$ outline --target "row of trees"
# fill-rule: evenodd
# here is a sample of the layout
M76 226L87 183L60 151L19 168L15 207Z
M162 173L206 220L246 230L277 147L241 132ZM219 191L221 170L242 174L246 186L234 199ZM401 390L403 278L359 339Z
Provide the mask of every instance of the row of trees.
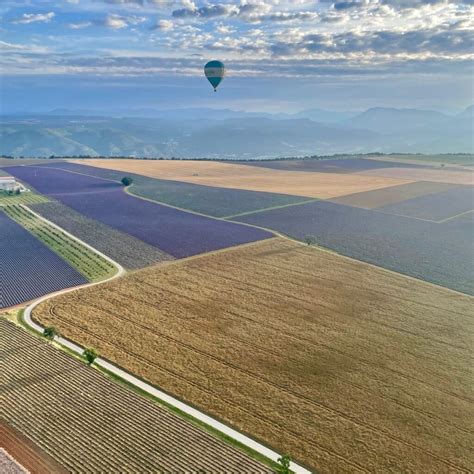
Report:
M99 355L97 351L93 348L87 348L83 351L82 356L87 363L87 365L91 366ZM57 329L53 326L47 326L43 331L43 335L47 340L53 341L57 337L59 337L59 333Z

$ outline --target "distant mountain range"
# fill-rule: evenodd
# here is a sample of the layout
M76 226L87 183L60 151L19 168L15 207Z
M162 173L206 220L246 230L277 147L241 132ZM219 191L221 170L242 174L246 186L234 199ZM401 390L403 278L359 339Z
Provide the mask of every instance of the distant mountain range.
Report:
M306 110L295 114L277 114L241 112L228 109L214 109L202 108L159 110L151 109L113 110L107 118L92 110L71 110L61 109L40 115L27 114L3 116L0 122L0 154L25 157L86 155L93 156L177 157L194 158L258 158L345 153L385 152L426 153L473 152L473 105L458 114L450 115L428 110L384 108L373 108L363 112L334 112L317 109Z

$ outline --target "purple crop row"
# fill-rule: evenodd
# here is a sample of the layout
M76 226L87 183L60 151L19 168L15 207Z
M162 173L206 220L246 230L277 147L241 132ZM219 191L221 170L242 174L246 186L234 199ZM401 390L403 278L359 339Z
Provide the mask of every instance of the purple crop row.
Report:
M0 213L0 308L4 308L22 303L55 291L69 287L87 283L86 279L57 255L18 224L1 211Z
M21 167L9 167L9 173L26 182L40 192L56 199L84 215L131 235L166 252L175 257L179 258L268 238L273 235L263 230L210 218L186 212L133 197L125 193L119 184L93 177L45 167L19 166Z

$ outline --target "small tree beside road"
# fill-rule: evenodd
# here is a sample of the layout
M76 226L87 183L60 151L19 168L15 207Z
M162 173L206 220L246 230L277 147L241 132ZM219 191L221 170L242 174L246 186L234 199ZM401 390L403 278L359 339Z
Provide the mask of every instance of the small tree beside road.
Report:
M55 337L59 335L57 329L53 326L47 326L43 331L43 336L49 340L54 340Z
M133 183L133 179L131 177L125 176L127 177L123 177L121 181L124 186L129 186Z
M83 356L87 362L87 363L89 366L93 364L98 355L97 351L93 348L86 348L83 353Z
M284 474L290 474L290 469L291 457L287 454L285 454L278 458L278 463L280 464L279 473Z

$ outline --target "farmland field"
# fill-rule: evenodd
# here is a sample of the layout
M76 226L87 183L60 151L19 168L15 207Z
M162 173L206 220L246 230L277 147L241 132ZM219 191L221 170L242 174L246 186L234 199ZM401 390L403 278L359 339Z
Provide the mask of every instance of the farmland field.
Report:
M76 473L108 473L187 472L266 473L271 471L266 467L160 406L109 380L99 372L32 335L10 322L0 318L0 380L2 388L2 402L0 406L0 418L32 441L69 472Z
M20 206L8 206L3 209L7 215L21 225L61 257L90 281L96 281L104 279L111 276L117 272L117 268L111 263L95 252L49 224L45 222L36 216L27 208Z
M87 218L79 213L57 201L51 201L30 206L32 210L69 232L111 258L127 269L131 270L148 266L161 261L170 260L175 258L150 245L138 239L92 219Z
M386 205L399 203L406 200L421 196L427 196L438 192L452 189L461 186L455 184L441 183L422 181L397 186L389 187L383 189L353 194L331 199L332 202L370 209L379 208Z
M0 308L4 308L22 303L58 290L87 283L87 279L50 249L17 223L8 217L0 208L0 227L2 235L0 242Z
M400 167L385 168L362 171L350 176L380 177L382 177L415 181L427 181L456 184L469 185L474 185L474 172L469 170L459 169L461 170L447 169L428 169L412 168L405 166Z
M95 159L79 162L95 167L119 170L123 172L139 174L150 177L191 183L217 187L249 190L325 199L343 195L383 188L410 182L410 180L395 179L382 177L363 176L358 174L324 173L274 170L261 167L238 164L207 161L137 160L121 159L117 160L109 159Z
M307 198L299 196L242 190L219 188L169 180L162 180L134 174L126 173L133 178L133 185L127 189L130 194L161 202L166 204L216 217L223 217L251 211L305 201ZM43 166L54 167L98 177L119 181L125 176L124 172L90 166L83 164L66 162L57 164L53 163Z
M303 159L299 160L295 159L289 160L259 160L244 162L240 164L254 166L277 170L312 172L341 173L353 173L358 171L362 171L383 168L400 167L400 163L387 161L383 162L375 159L362 158L358 157L348 158L326 159ZM403 166L418 168L427 168L429 165L417 164L404 164Z
M473 326L471 316L472 298L281 238L276 239L146 269L110 283L52 299L36 308L33 316L44 325L55 324L64 335L84 345L97 347L105 357L172 393L229 422L321 472L468 472L473 470L471 372Z
M274 230L301 240L308 235L313 236L318 244L350 257L463 292L474 295L474 278L472 265L474 252L472 236L474 232L473 222L454 220L441 223L427 221L344 205L326 201L318 201L285 208L259 212L235 218L236 220Z
M382 206L378 209L391 213L411 217L439 221L474 210L474 186L458 186L458 187L444 191L429 195L415 197L411 199L407 199L401 202Z
M35 187L38 191L56 199L85 216L96 220L113 228L126 233L173 256L178 258L271 237L269 232L243 225L212 219L140 199L126 194L119 183L89 176L46 167L26 167L11 167L9 170L13 175Z
M0 471L4 474L26 474L30 473L39 474L67 474L67 470L65 469L30 440L12 427L0 421ZM2 466L2 447L10 457L10 465ZM11 463L12 458L24 469L20 471L12 470Z

